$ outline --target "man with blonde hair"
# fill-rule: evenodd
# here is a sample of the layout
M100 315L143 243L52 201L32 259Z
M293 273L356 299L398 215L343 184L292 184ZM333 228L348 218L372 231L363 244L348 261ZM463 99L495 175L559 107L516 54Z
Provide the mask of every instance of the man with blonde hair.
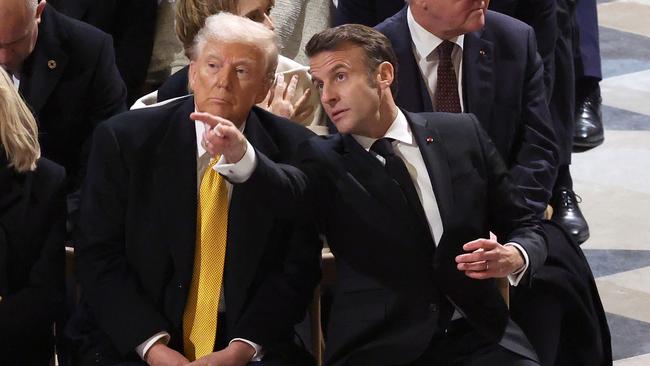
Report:
M78 273L85 296L85 305L75 318L73 328L82 344L80 355L82 363L92 362L102 365L119 363L161 365L180 365L196 359L196 365L245 365L253 361L258 365L310 365L314 359L293 343L294 325L302 320L319 276L320 244L313 228L296 222L278 219L249 198L250 192L230 184L217 173L229 170L228 160L219 168L200 142L202 134L218 134L218 130L197 120L211 118L239 127L250 141L243 160L254 159L258 150L277 163L289 163L298 144L312 135L308 130L256 107L266 94L272 82L277 56L276 38L273 32L251 20L224 13L210 17L195 39L189 75L194 95L174 99L158 106L128 112L110 120L98 128L94 137L87 182L83 195L77 253Z

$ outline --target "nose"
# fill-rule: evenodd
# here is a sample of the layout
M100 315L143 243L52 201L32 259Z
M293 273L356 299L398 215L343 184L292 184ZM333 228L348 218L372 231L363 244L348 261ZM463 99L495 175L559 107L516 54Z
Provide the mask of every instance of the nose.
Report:
M275 27L270 15L265 13L264 16L263 24L268 28L273 31L274 31Z
M325 105L326 104L330 107L332 107L337 103L339 98L338 97L334 88L330 87L326 85L323 85L323 86L320 93L320 97L321 103Z
M228 89L231 84L231 76L234 71L230 66L223 66L215 76L216 80L216 86L222 88Z

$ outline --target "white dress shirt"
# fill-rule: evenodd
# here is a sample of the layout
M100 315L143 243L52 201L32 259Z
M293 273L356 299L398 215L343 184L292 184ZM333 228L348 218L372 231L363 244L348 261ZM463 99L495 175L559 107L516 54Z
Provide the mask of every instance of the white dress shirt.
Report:
M410 7L407 10L407 22L412 41L412 48L414 55L422 76L426 83L432 103L433 109L436 110L436 106L435 102L436 98L435 94L437 81L437 73L439 62L439 54L435 49L444 41L431 33L418 24L412 14ZM458 83L458 93L461 107L461 111L464 111L463 95L462 91L462 62L464 39L464 34L460 36L447 40L458 45L452 50L451 59L455 72Z
M200 183L204 173L210 162L210 156L206 151L202 144L202 139L205 128L204 122L195 121L195 129L197 145L197 196L199 192ZM166 344L170 341L170 334L164 331L157 333L136 347L136 352L144 361L147 351L159 340ZM212 168L223 176L225 172L231 181L238 182L237 178L241 179L232 169L233 164L227 164L222 156L219 162ZM254 149L248 141L247 144L247 150L240 162L244 167L248 167L252 166L251 173L256 164L256 159ZM264 355L264 351L261 346L251 341L240 338L234 338L229 343L236 341L242 341L254 348L255 352L251 360L252 362L261 361ZM224 291L222 291L219 303L219 312L226 311L225 306ZM232 184L226 181L228 192L228 199L231 200L232 190ZM166 104L178 98L162 102L158 105ZM245 127L245 122L240 128L242 132Z

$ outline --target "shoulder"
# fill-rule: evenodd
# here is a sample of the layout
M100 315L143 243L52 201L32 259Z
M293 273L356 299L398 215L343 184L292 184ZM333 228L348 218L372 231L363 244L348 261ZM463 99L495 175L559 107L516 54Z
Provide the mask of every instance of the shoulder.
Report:
M444 144L452 148L470 143L473 140L480 139L482 128L477 118L472 113L445 113L439 112L417 113L405 112L412 124L415 124L434 132Z
M263 128L274 137L280 140L284 140L288 139L293 140L294 143L298 143L311 137L315 134L305 127L300 125L285 118L276 115L256 106L250 112L255 114L259 120Z
M193 110L194 106L192 96L186 96L148 107L139 109L131 110L115 115L98 126L95 133L97 135L112 135L119 139L127 139L144 140L148 139L153 135L158 135L162 129L165 132L170 124L182 118L189 120L189 115ZM183 112L187 109L187 113Z
M45 9L42 18L41 28L46 32L56 36L62 42L62 46L74 49L91 47L98 48L105 42L110 39L110 36L104 32L92 26L85 23L69 17L56 11L53 7L48 5Z
M181 96L188 95L189 65L184 67L168 77L166 81L161 85L158 91L158 101L162 101Z
M61 166L45 158L40 158L37 162L37 166L35 170L27 174L31 175L33 192L38 196L50 197L58 193L62 194L65 190L64 184L65 180L65 169Z
M506 42L524 37L527 37L528 34L532 32L532 28L527 24L519 20L504 14L499 13L494 11L488 10L486 14L485 25L483 31L484 37L492 38L497 41Z
M403 36L408 33L407 16L407 7L404 7L403 9L392 16L386 19L375 27L375 29L384 34L390 38L398 36Z

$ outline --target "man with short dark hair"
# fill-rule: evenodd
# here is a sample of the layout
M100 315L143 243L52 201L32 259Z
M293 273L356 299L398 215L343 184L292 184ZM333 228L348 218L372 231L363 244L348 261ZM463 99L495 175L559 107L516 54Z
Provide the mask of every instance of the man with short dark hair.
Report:
M474 117L467 114L430 113L414 114L397 108L393 100L391 87L395 78L394 54L387 38L373 29L360 25L345 25L317 33L306 46L313 81L319 88L324 109L338 129L339 134L309 139L297 152L301 160L296 167L275 164L259 153L255 168L242 169L243 187L265 187L273 191L273 196L250 190L253 199L270 206L275 215L297 219L315 218L336 258L338 281L330 315L325 361L326 365L538 365L535 353L520 329L509 317L507 307L495 284L495 278L507 277L513 285L526 284L546 257L546 248L538 221L511 180L496 150ZM240 133L234 126L220 125L219 134L205 135L209 153L237 157L246 149ZM500 240L487 239L492 230Z

